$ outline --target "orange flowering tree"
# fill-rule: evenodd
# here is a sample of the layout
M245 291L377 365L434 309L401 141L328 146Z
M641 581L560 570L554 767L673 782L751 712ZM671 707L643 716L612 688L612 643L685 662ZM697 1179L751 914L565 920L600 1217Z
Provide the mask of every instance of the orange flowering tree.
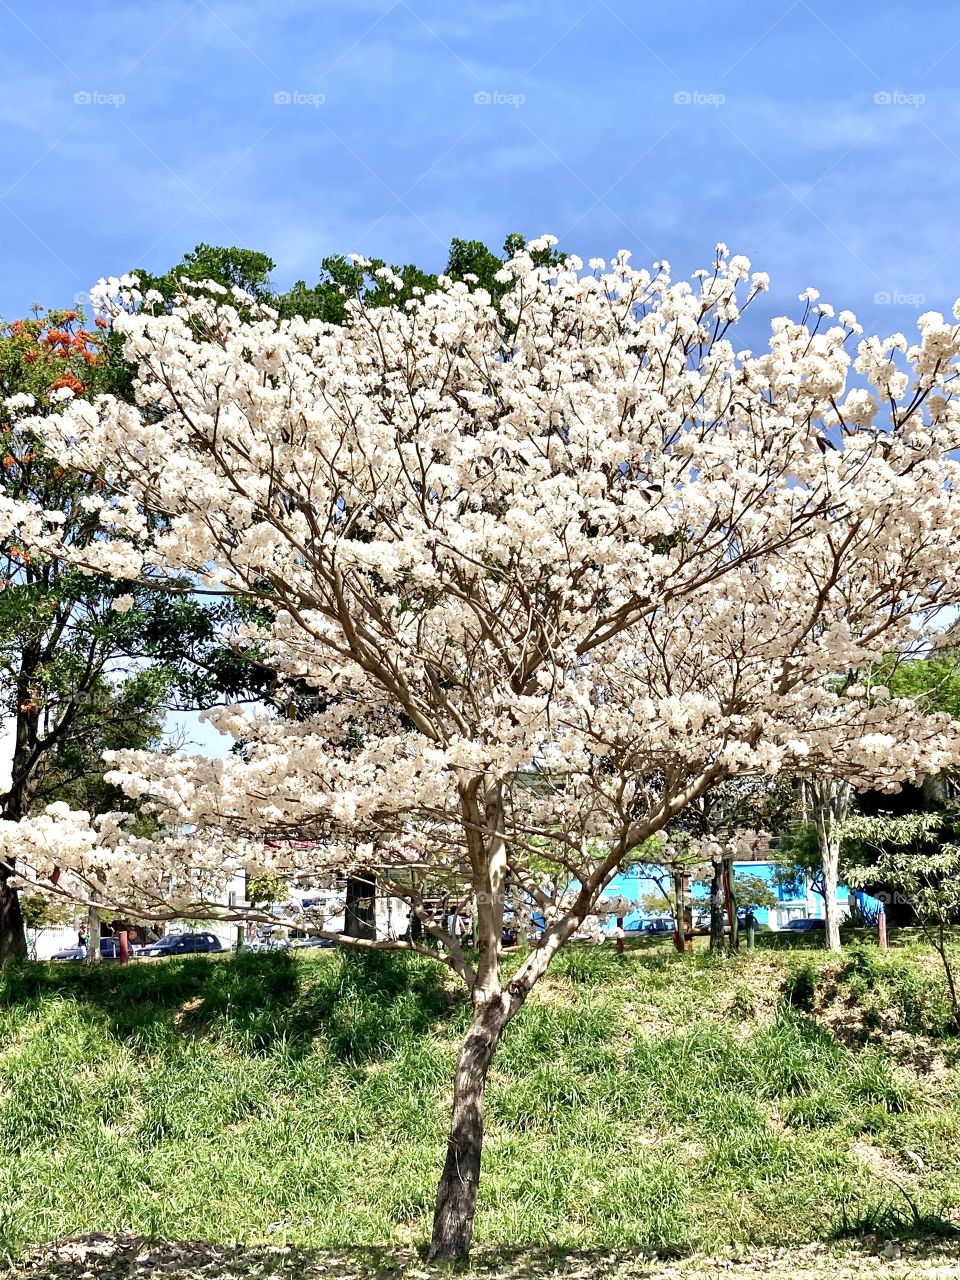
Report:
M9 773L0 780L0 817L17 821L53 799L75 794L85 775L98 768L103 745L131 745L158 732L162 673L125 664L135 620L124 608L123 583L83 575L58 558L30 554L13 524L0 537L0 711L8 736ZM122 388L126 370L116 353L107 321L99 318L87 329L80 311L36 309L33 316L0 326L0 495L9 500L63 512L68 544L81 547L97 536L98 520L88 501L97 483L83 472L65 468L47 455L36 435L23 424L54 407L65 392L81 397ZM26 953L22 913L16 892L8 883L14 868L0 863L0 964Z

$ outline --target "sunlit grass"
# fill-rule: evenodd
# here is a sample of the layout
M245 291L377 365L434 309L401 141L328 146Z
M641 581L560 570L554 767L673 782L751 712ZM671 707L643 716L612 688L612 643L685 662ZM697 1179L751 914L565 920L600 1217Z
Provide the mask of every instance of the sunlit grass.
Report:
M450 977L426 960L333 953L302 957L279 954L212 960L201 957L93 971L32 965L0 979L0 1242L6 1247L93 1230L198 1239L324 1246L419 1241L426 1236L445 1139L450 1078L468 1010ZM935 1217L960 1200L960 1081L943 1042L935 1088L893 1060L876 1037L860 1045L816 1021L825 993L909 1030L936 1031L935 976L911 953L849 958L842 970L820 953L758 953L723 962L659 948L616 957L610 950L571 950L509 1029L490 1073L488 1134L477 1236L479 1243L647 1246L680 1250L825 1238L896 1202L896 1181L905 1182L921 1213Z

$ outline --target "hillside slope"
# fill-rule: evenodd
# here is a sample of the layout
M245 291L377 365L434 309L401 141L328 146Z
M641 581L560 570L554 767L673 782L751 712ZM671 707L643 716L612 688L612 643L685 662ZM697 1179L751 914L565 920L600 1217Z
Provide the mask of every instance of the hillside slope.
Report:
M562 959L508 1032L491 1075L487 1145L476 1236L478 1244L649 1247L671 1254L796 1243L870 1233L886 1238L950 1233L960 1199L960 1043L942 1035L945 1016L938 975L919 953L855 950L839 964L816 951L760 952L720 963L659 948L618 957L605 950L574 950ZM28 1243L94 1231L170 1239L336 1248L373 1243L408 1246L425 1238L445 1140L450 1075L466 1009L450 978L427 961L331 953L188 959L84 970L33 965L0 980L0 1246L17 1253Z

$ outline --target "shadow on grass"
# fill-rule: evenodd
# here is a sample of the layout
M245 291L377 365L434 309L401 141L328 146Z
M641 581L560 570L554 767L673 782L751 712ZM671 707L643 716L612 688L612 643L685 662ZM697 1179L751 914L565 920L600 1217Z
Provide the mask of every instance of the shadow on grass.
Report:
M352 1247L341 1249L302 1249L285 1247L227 1246L196 1242L152 1242L138 1236L110 1236L94 1234L65 1240L33 1250L12 1269L6 1272L0 1262L0 1280L141 1280L237 1280L293 1280L400 1280L404 1277L472 1277L505 1280L542 1280L570 1277L579 1280L601 1280L605 1277L633 1278L657 1259L677 1258L681 1255L650 1250L560 1250L549 1247L480 1249L473 1252L470 1262L453 1268L426 1264L423 1252L409 1247Z
M37 1250L7 1271L0 1261L0 1280L159 1280L315 1280L441 1280L455 1275L462 1280L639 1280L715 1280L719 1274L738 1280L763 1275L838 1278L858 1274L927 1277L954 1275L960 1252L955 1245L929 1240L906 1246L909 1273L899 1263L891 1273L883 1267L885 1255L870 1258L871 1247L841 1250L835 1245L759 1250L742 1260L690 1258L640 1248L570 1251L551 1248L475 1249L469 1263L454 1267L432 1266L413 1248L358 1248L319 1250L212 1245L203 1243L150 1242L141 1237L92 1235L63 1241Z
M944 1205L939 1213L921 1209L907 1190L895 1182L890 1196L853 1205L844 1203L829 1238L833 1240L844 1240L868 1238L900 1242L960 1241L960 1226L948 1216L951 1212L950 1206Z
M0 977L0 1008L34 1010L60 999L89 1014L116 1039L148 1050L185 1036L216 1037L263 1055L279 1051L298 1057L312 1050L315 1037L322 1034L328 1051L340 1061L358 1064L386 1055L400 1043L424 1036L440 1021L454 1018L465 1003L446 987L442 967L422 958L341 950L303 959L289 952L245 953L220 958L194 957L135 962L127 966L105 964L90 968L30 962L7 970Z

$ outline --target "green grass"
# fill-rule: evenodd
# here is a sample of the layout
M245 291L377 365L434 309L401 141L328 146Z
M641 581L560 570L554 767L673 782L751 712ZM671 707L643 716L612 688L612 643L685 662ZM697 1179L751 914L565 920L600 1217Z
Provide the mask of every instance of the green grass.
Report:
M489 1245L652 1246L668 1252L825 1239L870 1229L893 1234L941 1228L960 1199L960 1085L955 1042L942 1036L936 972L915 947L887 955L856 949L840 964L817 951L762 951L720 963L701 953L680 958L668 948L640 949L620 958L605 949L570 950L509 1028L491 1072L478 1242ZM0 977L0 1249L95 1230L171 1238L331 1247L424 1240L445 1142L450 1077L468 1012L452 980L427 960L331 953L182 959L94 970L33 964Z

